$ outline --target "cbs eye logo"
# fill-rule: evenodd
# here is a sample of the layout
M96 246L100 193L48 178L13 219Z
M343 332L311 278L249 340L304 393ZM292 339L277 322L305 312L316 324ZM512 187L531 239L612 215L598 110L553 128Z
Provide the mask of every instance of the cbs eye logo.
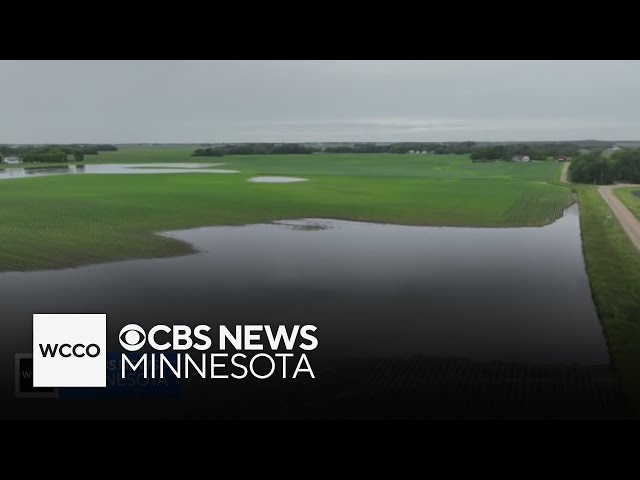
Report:
M137 351L145 344L146 338L146 333L139 325L133 324L129 324L122 328L119 335L120 344L126 351Z

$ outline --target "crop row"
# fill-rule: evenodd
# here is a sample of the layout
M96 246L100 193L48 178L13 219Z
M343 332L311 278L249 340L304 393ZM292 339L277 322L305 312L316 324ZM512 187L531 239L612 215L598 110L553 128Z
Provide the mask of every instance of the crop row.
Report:
M551 223L562 216L565 209L573 203L573 195L569 192L557 192L525 192L511 205L504 215L503 226L508 227L537 226L543 226Z

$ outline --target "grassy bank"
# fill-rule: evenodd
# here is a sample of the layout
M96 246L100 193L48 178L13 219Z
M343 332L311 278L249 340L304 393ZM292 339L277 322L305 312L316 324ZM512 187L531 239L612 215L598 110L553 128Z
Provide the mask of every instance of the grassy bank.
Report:
M640 192L640 187L633 187L631 188L619 188L614 190L615 195L634 213L636 217L640 219L640 196L634 195L634 192Z
M0 217L3 221L0 239L0 271L61 268L113 260L167 256L190 252L190 246L152 233L160 231L215 225L235 225L289 218L318 217L417 225L480 226L493 227L543 225L561 216L562 210L570 201L569 189L540 182L480 178L468 179L416 178L369 176L307 176L311 181L293 184L258 184L247 182L248 175L193 174L168 175L65 175L0 181Z
M580 217L584 254L593 294L604 329L611 354L632 407L637 415L640 415L640 253L636 250L619 223L594 186L576 186L580 202Z

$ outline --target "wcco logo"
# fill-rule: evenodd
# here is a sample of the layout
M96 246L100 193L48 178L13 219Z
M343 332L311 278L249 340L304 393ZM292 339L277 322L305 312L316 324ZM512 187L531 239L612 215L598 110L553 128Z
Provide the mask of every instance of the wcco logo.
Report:
M97 357L100 352L100 347L96 344L91 344L87 346L80 344L73 345L67 344L58 345L58 344L51 345L51 344L44 345L40 344L39 346L43 357L55 357L57 352L62 357L67 358L74 356L80 358L87 356L93 358Z
M33 387L106 387L106 314L33 314Z

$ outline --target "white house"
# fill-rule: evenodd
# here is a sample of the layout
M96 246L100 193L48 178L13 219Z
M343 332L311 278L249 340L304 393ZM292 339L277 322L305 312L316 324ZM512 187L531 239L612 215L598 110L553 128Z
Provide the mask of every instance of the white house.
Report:
M424 150L420 153L425 154L427 154L427 152L428 151Z
M4 157L2 160L3 163L12 164L17 164L22 163L22 158L17 156L6 156L8 157Z
M515 162L530 162L530 157L526 155L522 156L520 155L516 155L512 157L512 160Z

